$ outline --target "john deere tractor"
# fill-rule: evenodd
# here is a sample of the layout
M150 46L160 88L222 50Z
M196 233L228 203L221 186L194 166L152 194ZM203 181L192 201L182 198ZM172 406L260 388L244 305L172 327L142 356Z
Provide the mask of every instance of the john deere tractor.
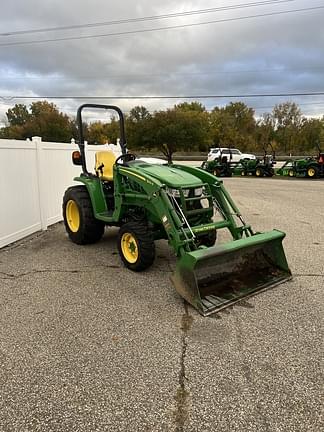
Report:
M264 147L264 156L259 158L250 160L246 159L240 161L240 163L236 168L234 173L237 175L239 171L240 176L246 176L248 175L258 177L271 177L275 174L274 167L276 163L275 156L275 152L272 145L270 144L272 150L272 154L267 154L267 149L268 148Z
M283 166L277 170L277 174L282 176L297 177L305 177L310 179L314 179L324 177L324 153L318 148L319 152L317 157L310 157L303 159L292 160L292 159L287 160Z
M218 177L231 177L233 168L236 164L230 161L229 161L227 156L222 154L222 152L220 149L220 156L217 158L213 160L208 161L204 161L200 167L208 172L213 174Z
M275 230L264 233L255 233L244 219L220 180L202 169L180 165L156 165L139 160L134 154L127 151L123 114L117 106L86 104L78 108L77 118L79 130L79 151L73 153L73 162L82 167L82 173L74 179L81 185L69 187L65 193L63 201L63 213L65 226L69 237L74 242L81 245L97 242L103 236L105 227L119 226L117 245L122 262L128 269L136 272L145 270L154 263L155 253L154 240L166 239L177 258L175 271L171 278L177 292L203 315L208 315L255 293L283 282L291 277L282 245L285 233ZM88 171L85 155L85 144L82 128L82 112L86 107L115 111L119 115L121 156L117 157L109 151L97 151L96 157L94 173ZM231 241L215 245L217 232L225 228L230 235Z

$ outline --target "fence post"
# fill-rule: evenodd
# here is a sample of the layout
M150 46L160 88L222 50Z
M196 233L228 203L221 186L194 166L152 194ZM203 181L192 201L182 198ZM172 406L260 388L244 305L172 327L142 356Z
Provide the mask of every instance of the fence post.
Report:
M47 204L46 195L45 178L44 163L42 143L42 138L37 136L32 137L32 142L35 143L36 149L36 154L37 176L37 180L39 203L39 212L42 230L47 230L48 225L47 224L47 219L46 206Z

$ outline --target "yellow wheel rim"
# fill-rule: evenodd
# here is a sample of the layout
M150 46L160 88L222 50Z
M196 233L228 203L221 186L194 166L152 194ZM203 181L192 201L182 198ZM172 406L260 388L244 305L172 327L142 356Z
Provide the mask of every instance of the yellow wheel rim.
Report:
M245 176L245 172L243 171L241 171L241 176Z
M136 262L137 260L139 255L137 242L134 236L130 233L124 233L121 239L121 248L123 255L128 262L132 264Z
M309 168L308 171L308 176L310 177L314 177L315 175L315 169L313 168Z
M292 170L289 171L289 176L293 177L294 175L294 171Z
M261 176L261 172L258 168L256 171L256 176Z
M69 228L72 232L76 232L79 230L80 224L80 216L78 207L75 201L70 199L67 203L66 208L66 218Z

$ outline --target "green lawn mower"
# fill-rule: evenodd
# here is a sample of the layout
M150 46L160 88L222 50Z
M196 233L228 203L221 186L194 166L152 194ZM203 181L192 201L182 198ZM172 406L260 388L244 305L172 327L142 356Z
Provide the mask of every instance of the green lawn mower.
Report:
M103 235L106 226L119 226L117 246L122 261L127 268L135 272L142 271L153 265L155 254L154 240L166 239L178 260L171 279L178 293L204 316L224 308L246 297L279 284L291 278L282 243L285 233L275 230L264 233L256 233L244 221L241 214L220 180L213 175L199 168L174 164L156 165L142 161L127 151L123 115L118 106L86 104L78 108L77 118L80 138L79 151L73 152L72 159L75 164L82 166L82 173L73 180L82 184L67 188L63 201L63 218L68 235L73 242L82 245L97 242ZM119 115L121 156L117 157L109 151L97 151L96 156L95 173L89 172L86 163L81 114L84 108L114 110ZM214 244L219 229L227 229L232 239L226 243Z

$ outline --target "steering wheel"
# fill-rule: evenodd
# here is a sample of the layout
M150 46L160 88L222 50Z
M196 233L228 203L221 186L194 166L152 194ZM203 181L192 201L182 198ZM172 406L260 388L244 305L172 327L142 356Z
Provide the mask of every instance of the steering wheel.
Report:
M116 159L115 164L117 164L121 165L121 160L122 162L122 164L128 164L126 163L136 159L138 157L135 154L131 153L126 153L121 155Z

